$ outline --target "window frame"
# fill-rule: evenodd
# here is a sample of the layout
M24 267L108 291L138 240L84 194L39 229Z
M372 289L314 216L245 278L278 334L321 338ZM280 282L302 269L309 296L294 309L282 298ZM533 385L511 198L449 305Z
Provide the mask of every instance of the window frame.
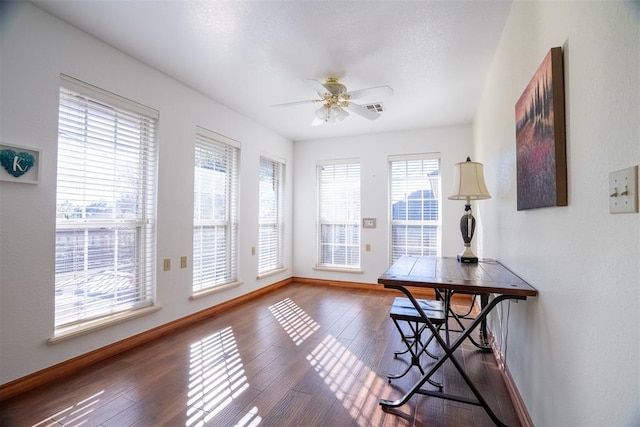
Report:
M242 283L239 279L239 253L238 249L239 219L239 184L241 144L237 141L201 127L197 127L194 150L194 194L192 262L192 299L207 295ZM216 186L212 192L198 192L201 182L208 179L199 173L199 163L206 159L198 157L199 154L208 155L210 160L218 164L218 168L224 168L224 182L210 175L207 184L222 185L222 188ZM221 230L224 236L222 240L223 247L218 247L217 239L212 252L207 250L198 244L198 234L203 235L197 231L206 227ZM204 218L199 214L206 208L203 204L204 194L209 194L211 198L211 218ZM220 212L215 202L215 196L223 194L222 217L216 217L216 211ZM203 256L215 258L214 271L207 271L212 266L203 264ZM213 168L201 168L209 171ZM199 175L202 181L198 183Z
M259 164L258 191L259 195L258 202L258 270L257 279L287 270L284 263L285 229L285 219L284 215L285 203L285 193L286 161L278 156L264 153L260 155ZM266 165L274 168L270 182L263 182L263 169ZM263 191L269 184L273 190L273 197ZM267 203L272 213L266 215ZM268 242L264 241L264 236L269 236Z
M362 234L361 213L361 163L359 158L349 158L320 161L316 162L316 264L314 269L321 270L337 271L361 273L362 252L361 243ZM347 180L346 185L355 185L357 191L357 197L352 189L343 189L347 194L343 194L343 202L338 201L333 197L337 194L331 190L324 191L322 187L336 185L336 167L345 167L344 176L347 177L355 172L353 168L357 165L357 178ZM344 246L344 262L335 262L336 258L332 256L332 262L327 262L325 249L333 254L335 247ZM335 215L336 204L345 206L345 210L335 217L329 218L328 208L334 210L333 215ZM324 169L333 169L334 179L323 179ZM326 241L324 231L327 227L337 229L331 232L331 238ZM341 226L344 230L343 235L339 231ZM356 262L349 262L355 258L351 255L355 255ZM344 242L340 237L344 235ZM347 206L348 201L353 203Z
M392 265L402 254L442 256L442 202L441 179L441 153L422 153L420 154L398 155L388 156L388 188L389 200L388 204L389 214L389 265ZM438 219L394 219L394 204L400 202L394 184L394 176L393 167L394 163L422 162L422 168L425 169L424 162L433 162L437 162L437 174L430 179L424 171L420 177L413 177L414 181L420 180L422 186L419 190L416 183L410 184L406 178L404 182L407 187L404 193L405 213L409 216L410 206L410 195L420 191L419 200L422 206L422 215L424 216L424 205L430 200L435 201L437 208L435 212ZM395 227L405 227L405 232L408 227L421 227L420 242L422 243L430 238L435 239L435 246L413 245L414 251L407 250L410 244L405 245L405 250L400 250L395 243L394 232ZM424 234L425 228L435 228L435 232L425 239ZM434 197L424 198L426 191L431 191ZM402 208L398 204L398 209Z
M58 110L58 138L56 192L56 241L54 323L54 335L50 343L154 311L158 308L155 304L156 212L157 186L157 144L156 135L159 113L155 110L61 73ZM133 187L137 190L133 193L127 192Z

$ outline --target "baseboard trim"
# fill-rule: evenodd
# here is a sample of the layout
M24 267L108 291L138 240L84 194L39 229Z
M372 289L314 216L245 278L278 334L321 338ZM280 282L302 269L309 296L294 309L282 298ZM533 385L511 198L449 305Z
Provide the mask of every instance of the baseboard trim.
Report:
M146 343L165 335L175 332L183 328L221 313L244 303L259 296L269 293L279 288L293 283L293 278L288 278L230 300L138 334L106 346L97 349L20 378L0 386L0 402L44 385L53 381L58 380L89 366Z
M362 290L370 290L394 293L400 295L398 290L385 288L384 285L376 283L374 284L370 283L354 282L332 280L300 277L294 277L293 280L296 283L320 286L332 286L339 287ZM413 295L420 298L435 298L435 293L433 289L407 286ZM471 301L472 295L464 294L454 294L452 299L456 302L467 303Z
M181 329L235 307L253 299L293 283L321 286L333 286L361 290L398 293L398 291L385 288L380 284L363 283L299 277L291 277L230 300L138 334L73 358L9 382L0 386L0 402L70 375L82 369L168 334L173 333ZM436 298L433 290L414 287L410 289L413 295L420 298ZM470 295L454 295L454 301L470 301Z
M533 422L529 414L523 399L518 390L514 380L510 373L503 356L498 347L494 336L489 332L492 350L500 372L504 381L510 398L514 406L516 414L521 426L526 427L535 427Z

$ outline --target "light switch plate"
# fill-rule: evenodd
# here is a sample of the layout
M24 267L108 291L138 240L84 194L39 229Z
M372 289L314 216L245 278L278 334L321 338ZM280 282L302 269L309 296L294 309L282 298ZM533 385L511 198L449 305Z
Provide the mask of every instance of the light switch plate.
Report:
M363 218L363 228L376 228L376 218Z
M609 195L610 213L638 213L638 165L633 167L611 172L609 178Z

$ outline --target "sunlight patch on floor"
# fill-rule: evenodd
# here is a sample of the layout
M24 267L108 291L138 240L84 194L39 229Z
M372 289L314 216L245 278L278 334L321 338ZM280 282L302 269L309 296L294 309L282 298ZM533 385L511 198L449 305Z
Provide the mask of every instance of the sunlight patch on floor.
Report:
M254 406L234 427L253 427L257 426L261 423L262 419L258 414L258 408Z
M311 352L307 359L314 369L342 404L359 426L363 427L371 425L370 415L378 411L380 391L386 387L386 379L381 378L330 334Z
M289 298L287 298L269 307L269 309L280 324L298 347L304 340L310 336L319 328L319 324L314 320L301 308Z
M79 426L86 425L89 416L100 401L99 396L103 394L105 390L103 390L73 405L68 407L45 419L34 425L33 427L43 427L60 425Z
M189 395L188 406L192 409L188 412L187 427L196 427L204 425L227 406L245 390L249 387L234 335L231 327L227 327L219 332L192 344L190 350Z

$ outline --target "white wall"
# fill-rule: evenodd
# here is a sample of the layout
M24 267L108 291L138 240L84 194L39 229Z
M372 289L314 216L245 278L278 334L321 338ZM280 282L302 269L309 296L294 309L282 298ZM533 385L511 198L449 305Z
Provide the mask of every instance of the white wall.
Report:
M629 3L606 1L582 2L515 1L488 77L474 125L474 147L480 160L484 162L488 186L494 189L494 198L482 204L486 251L498 253L500 259L539 290L539 297L511 305L508 323L507 363L535 424L539 426L607 426L639 424L640 346L640 214L609 215L608 172L640 164L640 2ZM569 206L516 212L514 105L548 50L556 45L564 48ZM496 318L493 326L500 338L506 336L507 328L501 330ZM506 325L507 309L505 305L502 322Z
M454 256L464 248L458 221L464 212L464 203L445 199L451 191L453 182L453 166L456 162L464 161L471 152L472 130L470 124L422 130L385 133L351 137L295 142L294 244L294 276L320 279L370 283L377 283L377 278L389 267L388 156L395 155L425 153L441 153L442 180L441 185L444 196L442 211L442 244L444 256ZM377 227L373 229L362 229L361 274L313 270L317 259L316 243L316 162L320 160L359 158L361 165L361 216L377 218ZM366 243L371 245L371 252L364 251Z
M286 272L257 281L257 256L251 256L250 247L257 246L258 224L258 171L260 154L269 153L287 160L287 189L292 190L293 143L263 128L221 105L26 3L2 4L0 28L0 141L10 144L31 146L41 150L41 181L39 185L0 182L0 383L4 383L76 356L201 310L292 275L292 241L289 233L285 247ZM57 119L60 72L159 110L159 150L157 250L157 301L164 309L151 315L53 345L46 342L53 334L54 300L53 296L56 182ZM196 124L241 142L240 279L245 282L242 286L194 301L189 300L192 269L179 269L179 257L186 254L191 260L193 200L193 150ZM292 230L292 199L290 190L286 202L286 230ZM161 271L162 258L171 258L173 269L168 272Z
M608 214L607 180L609 172L640 163L640 3L515 1L487 82L474 127L464 126L297 143L293 144L133 59L25 3L3 4L0 26L0 142L34 146L42 151L42 175L40 185L0 183L0 384L159 325L292 275L298 276L373 283L388 264L387 155L428 152L442 152L444 194L451 187L451 166L469 154L474 143L473 159L485 163L486 181L494 199L474 204L479 221L479 256L498 257L540 291L540 296L511 306L492 325L499 339L509 339L503 346L509 367L536 425L638 425L640 338L640 222L638 214L616 215ZM158 273L158 299L163 309L155 314L55 345L45 344L53 332L53 281L55 222L55 167L59 73L65 73L160 110L160 160L158 218L158 260L170 256L175 269ZM175 268L179 256L191 254L192 182L179 176L192 174L193 133L197 124L242 142L240 262L244 286L197 301L188 301L191 270ZM516 212L514 104L545 54L553 46L565 47L569 206ZM359 157L362 163L362 216L378 218L378 228L364 230L362 244L371 243L372 252L362 252L363 275L315 271L315 162L319 159ZM262 151L287 159L287 186L296 196L287 200L287 272L261 281L255 279L257 261L248 248L257 244L257 167ZM462 248L457 223L463 209L461 202L443 201L443 255L454 255Z

